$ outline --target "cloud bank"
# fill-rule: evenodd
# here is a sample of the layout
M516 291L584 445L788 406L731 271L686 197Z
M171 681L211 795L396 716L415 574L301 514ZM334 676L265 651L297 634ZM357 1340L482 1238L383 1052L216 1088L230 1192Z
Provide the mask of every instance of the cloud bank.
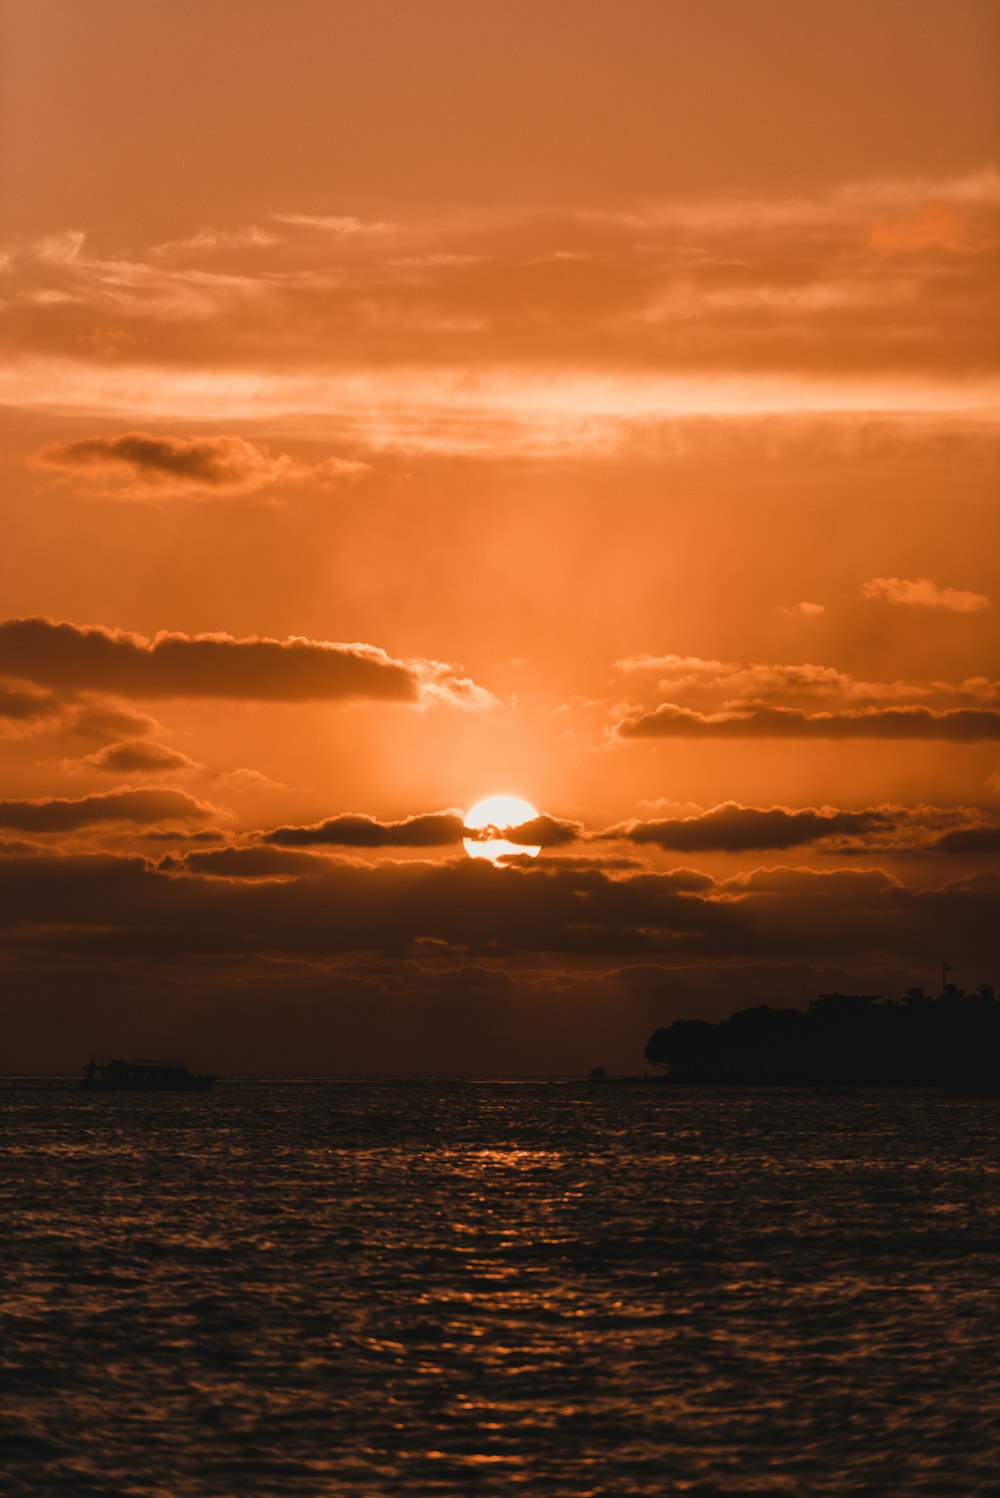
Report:
M174 964L195 956L282 953L310 960L351 952L434 954L557 954L594 959L655 953L664 956L790 960L805 955L834 959L888 951L912 955L956 946L978 961L993 950L998 882L987 873L928 890L910 886L874 868L838 869L826 873L788 867L754 870L721 880L687 871L617 873L570 864L496 869L478 859L434 864L420 861L359 865L288 849L266 848L189 854L158 868L142 859L105 855L0 857L0 925L9 946L91 956L168 956ZM33 932L40 921L47 928L44 943Z

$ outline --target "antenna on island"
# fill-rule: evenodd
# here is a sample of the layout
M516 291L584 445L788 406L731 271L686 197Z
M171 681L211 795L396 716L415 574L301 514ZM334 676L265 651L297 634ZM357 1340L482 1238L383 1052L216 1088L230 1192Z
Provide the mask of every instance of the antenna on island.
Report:
M953 970L944 957L942 957L941 964L941 993L944 994L947 984L947 974Z

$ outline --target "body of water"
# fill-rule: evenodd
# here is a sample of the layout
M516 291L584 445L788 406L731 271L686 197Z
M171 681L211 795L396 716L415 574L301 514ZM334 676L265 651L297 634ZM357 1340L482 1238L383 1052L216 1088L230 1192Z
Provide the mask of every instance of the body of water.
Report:
M82 1094L67 1084L9 1080L1 1089L0 1440L3 1497L256 1498L507 1495L973 1495L1000 1493L1000 1392L996 1375L1000 1241L1000 1102L884 1091L847 1096L509 1083L223 1081L207 1096Z

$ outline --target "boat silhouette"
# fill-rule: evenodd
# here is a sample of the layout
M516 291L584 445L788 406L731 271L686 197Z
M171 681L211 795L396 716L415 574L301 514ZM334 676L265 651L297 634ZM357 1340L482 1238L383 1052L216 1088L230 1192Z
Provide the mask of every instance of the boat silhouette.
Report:
M192 1075L183 1062L175 1060L133 1059L96 1060L92 1057L83 1069L84 1073L79 1086L86 1090L113 1091L153 1091L204 1092L210 1089L217 1078L213 1075Z

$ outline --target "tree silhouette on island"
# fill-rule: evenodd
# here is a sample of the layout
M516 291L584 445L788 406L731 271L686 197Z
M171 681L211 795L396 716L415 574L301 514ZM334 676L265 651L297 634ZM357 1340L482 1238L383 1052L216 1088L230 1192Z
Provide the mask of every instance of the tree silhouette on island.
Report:
M942 1087L959 1094L1000 1095L1000 1002L990 984L969 992L949 983L936 998L915 987L897 1001L883 999L880 995L827 993L813 1000L806 1011L762 1005L740 1010L718 1023L683 1019L652 1033L644 1049L647 1061L667 1068L667 1080L682 1083L804 1085L819 1087L890 1086Z

